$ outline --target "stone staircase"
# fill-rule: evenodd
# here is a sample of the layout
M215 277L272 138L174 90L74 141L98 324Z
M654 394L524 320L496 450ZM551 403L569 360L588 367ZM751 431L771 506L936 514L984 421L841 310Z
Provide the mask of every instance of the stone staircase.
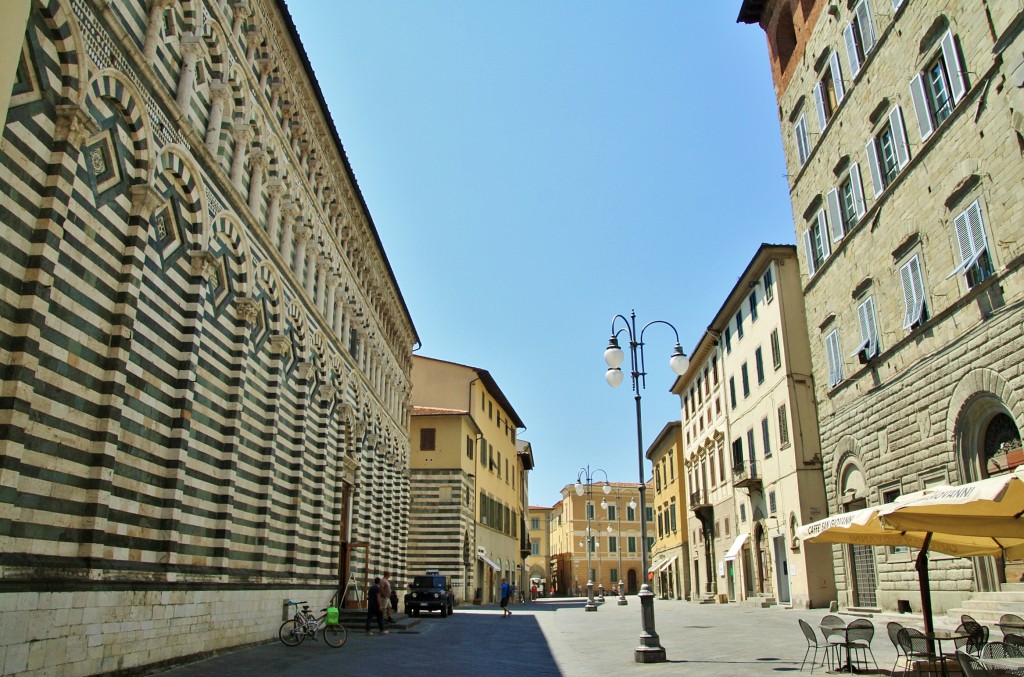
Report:
M743 602L744 605L756 608L768 608L778 604L777 600L773 597L761 596L751 596L746 598Z
M1004 613L1012 613L1024 617L1024 583L1008 583L1002 584L1000 592L985 592L977 593L963 603L962 607L948 610L947 616L959 623L960 616L966 614L971 616L980 623L987 625L994 625Z

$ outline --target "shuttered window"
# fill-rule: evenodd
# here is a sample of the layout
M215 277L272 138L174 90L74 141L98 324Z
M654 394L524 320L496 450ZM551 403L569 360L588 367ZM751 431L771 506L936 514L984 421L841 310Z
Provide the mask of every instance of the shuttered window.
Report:
M866 361L876 356L880 351L873 297L869 297L858 306L858 319L861 341L851 357L858 357Z
M838 330L836 329L829 333L825 338L825 345L829 379L829 388L834 387L843 380L843 367L839 341Z
M915 255L899 270L905 308L904 329L912 329L927 319L924 291L923 278L920 255Z
M799 165L802 167L806 162L810 153L810 147L805 115L801 114L794 128L794 134L797 147Z
M879 196L895 179L909 161L909 148L907 143L902 113L899 106L895 106L889 113L886 123L875 137L867 144L866 148L875 196Z
M875 45L876 36L867 0L861 0L853 10L853 19L844 30L844 39L851 67L851 75L856 76L859 72L864 61Z
M922 141L928 139L937 127L952 114L953 109L963 98L967 90L961 56L952 31L948 29L940 41L940 50L923 71L913 78L910 85L910 91L921 134Z
M960 264L948 275L947 279L961 273L966 274L968 288L972 288L992 275L993 267L989 253L980 202L976 201L965 210L954 218L954 228L961 259Z

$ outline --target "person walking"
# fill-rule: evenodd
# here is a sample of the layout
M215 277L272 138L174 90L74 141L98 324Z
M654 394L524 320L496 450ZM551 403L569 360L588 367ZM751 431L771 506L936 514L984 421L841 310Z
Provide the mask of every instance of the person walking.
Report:
M382 603L383 614L387 623L394 623L392 616L392 589L390 583L390 572L385 572L380 580L380 592Z
M381 597L380 578L374 578L374 584L369 588L367 599L367 613L365 627L367 635L372 635L371 626L371 620L376 619L380 634L388 634L388 631L384 629L383 602Z
M503 617L511 616L511 611L508 609L509 601L511 594L511 587L506 578L502 578L501 585L501 590L500 605L504 613Z

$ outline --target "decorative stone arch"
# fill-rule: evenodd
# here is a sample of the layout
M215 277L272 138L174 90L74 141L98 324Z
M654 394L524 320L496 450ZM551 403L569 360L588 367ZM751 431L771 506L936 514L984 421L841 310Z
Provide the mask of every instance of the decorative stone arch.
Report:
M238 218L231 212L223 211L214 218L209 232L209 236L205 241L205 249L212 251L218 242L226 246L231 255L227 259L228 263L238 275L239 284L237 292L244 296L250 296L252 292L252 260L249 242L245 235L245 230Z
M199 0L177 0L174 10L180 15L184 33L198 33L200 27L200 15L197 9L200 3Z
M284 315L282 310L281 286L276 272L273 267L264 261L256 267L253 278L255 288L262 291L266 297L266 301L269 312L265 320L272 334L279 335L284 331Z
M88 89L82 85L88 81L88 73L83 40L76 21L69 20L74 14L69 0L33 0L31 11L38 12L49 29L49 35L60 56L60 79L61 83L60 98L61 102L82 106L85 102Z
M250 103L246 76L240 64L236 62L228 66L226 82L230 93L229 100L231 104L230 115L224 116L229 119L240 118L244 120L250 120Z
M145 106L145 99L136 87L125 75L114 69L104 69L94 76L88 87L87 101L92 100L94 106L99 107L99 100L109 101L118 109L126 121L132 144L132 159L133 169L131 179L133 183L151 183L151 175L154 164L152 145L152 128Z
M309 348L308 341L306 320L304 311L300 303L293 301L288 308L288 321L292 328L295 344L295 352L299 357L300 360L306 360L310 357L307 352Z
M189 207L188 218L189 227L186 234L189 239L187 243L189 249L206 249L205 235L208 231L208 213L205 192L202 188L201 171L188 150L178 144L171 144L162 149L155 163L156 169L153 175L157 176L167 173L174 177L182 190L182 197L186 198Z
M227 41L222 28L217 20L211 18L203 27L201 38L205 47L207 66L211 77L226 82L227 65Z
M950 398L946 418L946 441L954 447L960 483L967 483L987 476L983 458L979 456L978 442L987 426L995 416L1004 413L1014 420L1019 432L1024 421L1024 401L1019 394L999 372L987 367L972 369L957 384Z

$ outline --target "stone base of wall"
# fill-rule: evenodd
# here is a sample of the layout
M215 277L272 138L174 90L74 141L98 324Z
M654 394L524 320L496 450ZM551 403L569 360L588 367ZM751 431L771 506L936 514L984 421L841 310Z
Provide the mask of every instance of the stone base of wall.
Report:
M68 677L81 677L110 673L131 674L155 663L170 666L231 648L275 640L286 611L283 602L287 599L308 600L312 608L318 610L328 603L334 589L276 589L161 591L97 591L0 593L0 665L2 674L30 677L59 674Z

